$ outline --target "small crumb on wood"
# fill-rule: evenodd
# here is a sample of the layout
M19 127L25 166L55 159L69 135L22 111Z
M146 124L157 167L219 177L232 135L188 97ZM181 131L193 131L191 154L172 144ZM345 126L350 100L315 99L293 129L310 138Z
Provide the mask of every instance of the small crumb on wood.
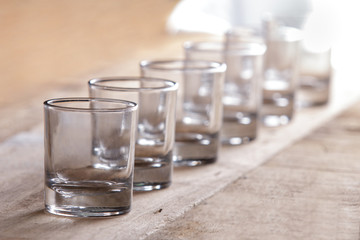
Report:
M156 214L161 213L163 209L161 207L160 209L154 212L154 214Z

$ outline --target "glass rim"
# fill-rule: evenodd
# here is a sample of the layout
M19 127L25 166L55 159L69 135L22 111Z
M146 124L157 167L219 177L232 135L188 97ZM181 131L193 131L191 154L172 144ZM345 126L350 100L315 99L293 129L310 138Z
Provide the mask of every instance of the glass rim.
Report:
M88 86L90 87L94 87L98 89L114 91L160 91L158 90L167 91L174 91L178 89L178 83L175 82L167 79L158 78L142 77L103 77L99 78L94 78L88 81ZM130 87L112 86L102 85L101 83L109 82L136 81L142 81L142 80L150 82L161 82L167 84L167 85L159 87Z
M48 107L63 111L84 112L132 112L138 109L138 105L134 102L118 99L102 98L80 97L67 97L65 98L56 98L45 100L43 103L45 107ZM96 108L86 107L88 108L81 107L77 107L57 105L57 103L67 103L70 102L103 102L121 104L121 107L106 107Z
M267 48L265 44L260 42L249 42L251 41L238 42L230 43L232 44L236 44L233 48L229 49L226 48L227 42L225 41L198 41L196 42L188 41L183 44L185 50L192 50L198 52L211 52L216 53L220 51L224 51L226 54L230 55L237 54L245 56L260 56L264 54L266 52ZM205 45L212 45L215 46L220 44L221 48L215 49L203 47Z
M144 60L140 62L140 66L143 70L144 69L165 70L173 72L196 72L200 71L217 72L225 72L226 68L226 64L222 62L215 61L199 60L174 59L164 59L162 60ZM180 63L184 65L187 61L188 63L203 64L207 64L207 66L197 67L193 67L185 68L184 66L180 67L165 67L166 64L169 64Z

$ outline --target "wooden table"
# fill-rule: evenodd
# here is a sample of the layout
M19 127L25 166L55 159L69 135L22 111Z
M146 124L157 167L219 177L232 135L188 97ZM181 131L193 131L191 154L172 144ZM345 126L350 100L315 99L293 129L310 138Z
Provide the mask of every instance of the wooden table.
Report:
M97 1L67 0L55 3L44 0L28 1L13 0L2 3L1 12L5 19L1 26L3 52L0 56L2 70L0 112L0 239L331 239L359 239L360 205L360 172L359 151L360 141L359 74L348 69L338 69L334 78L331 101L327 106L298 110L294 119L288 126L277 128L261 128L258 140L248 145L232 147L222 147L219 160L216 164L195 168L175 169L173 184L169 189L146 193L135 193L132 212L119 217L103 219L83 219L59 217L44 213L43 188L43 136L42 103L46 98L87 95L86 82L91 77L115 75L138 75L138 60L149 58L181 57L181 42L191 39L201 39L206 36L183 35L169 36L164 31L165 18L176 2L161 0L145 1L102 1L101 5Z
M217 193L180 217L146 239L271 239L360 239L360 233L360 117L360 110L358 102L339 116L323 125L310 134L283 150L264 164L246 173Z

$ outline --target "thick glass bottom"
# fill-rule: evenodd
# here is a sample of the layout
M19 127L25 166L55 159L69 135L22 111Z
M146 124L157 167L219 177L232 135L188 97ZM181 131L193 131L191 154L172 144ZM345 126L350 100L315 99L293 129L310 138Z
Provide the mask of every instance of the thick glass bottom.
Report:
M276 127L286 125L291 121L291 116L283 115L265 115L267 116L263 116L262 119L263 124L267 127Z
M126 207L115 208L99 207L75 207L71 206L65 207L60 207L49 205L45 205L45 210L50 213L53 214L62 216L73 217L108 217L120 215L127 213L130 211L130 206Z
M300 80L301 83L297 93L297 101L296 105L299 107L308 107L321 106L327 104L329 99L330 91L330 79L328 78L318 78L306 76L302 76L301 75Z
M243 137L234 137L226 138L222 138L222 141L221 141L223 145L238 145L247 144L256 139L255 135L254 137L245 136Z
M45 201L46 211L58 215L76 217L103 217L114 216L126 213L130 211L132 198L132 181L125 183L116 183L112 181L80 181L60 181L59 178L49 179L45 187Z
M146 191L159 190L167 187L171 185L172 175L173 170L172 157L172 152L171 152L165 156L159 157L136 157L135 159L134 182L133 187L134 185L134 191Z
M214 163L216 162L217 158L213 158L211 159L192 159L178 160L174 161L174 166L177 167L193 167L203 165Z
M263 105L261 111L261 120L264 126L269 127L276 127L285 125L289 124L292 118L294 110L294 96L293 92L289 91L264 91L263 101Z
M177 132L176 140L173 153L174 153L173 161L175 167L183 166L187 166L192 167L216 162L217 158L218 151L219 145L219 135L218 133L210 135L191 133L184 133L178 134Z
M133 189L135 190L133 191L147 191L160 190L169 187L171 184L171 182L164 182L160 183L152 182L146 183L148 182L143 182L141 183L134 183Z
M256 139L257 133L257 113L252 113L236 112L231 115L227 112L227 116L224 116L223 121L223 125L221 133L221 143L224 145L237 145L246 144Z

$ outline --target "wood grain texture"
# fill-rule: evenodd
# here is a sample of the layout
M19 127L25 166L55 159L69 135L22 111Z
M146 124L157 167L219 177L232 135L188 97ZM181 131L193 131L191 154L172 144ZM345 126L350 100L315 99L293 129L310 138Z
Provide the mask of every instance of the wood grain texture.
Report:
M162 230L148 237L147 239L307 239L359 239L360 233L360 165L359 161L360 149L359 119L360 109L358 103L347 111L300 141L278 154L271 160L236 181L214 196L197 206L182 217L169 224Z

